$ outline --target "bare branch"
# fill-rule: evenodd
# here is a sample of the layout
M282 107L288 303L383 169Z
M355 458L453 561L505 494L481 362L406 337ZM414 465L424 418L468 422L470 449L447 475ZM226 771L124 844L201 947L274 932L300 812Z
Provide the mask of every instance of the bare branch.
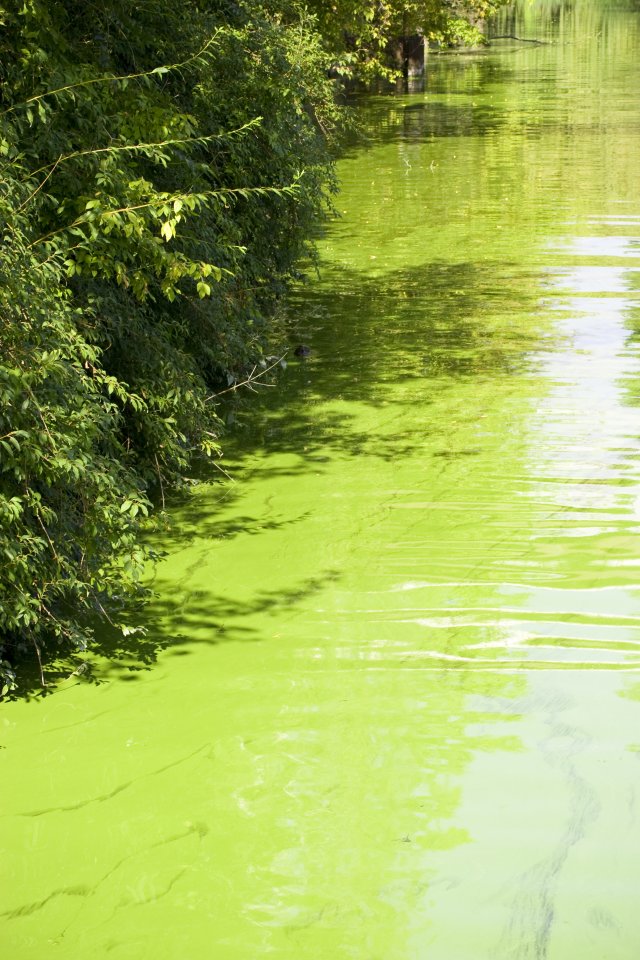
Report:
M255 365L248 377L242 382L236 383L225 389L215 394L213 394L205 398L205 402L213 400L229 392L233 392L244 386L249 386L251 389L251 384L257 381L275 367L281 364L288 352L284 354L268 366L255 375L256 367ZM259 385L268 387L273 385L263 383Z

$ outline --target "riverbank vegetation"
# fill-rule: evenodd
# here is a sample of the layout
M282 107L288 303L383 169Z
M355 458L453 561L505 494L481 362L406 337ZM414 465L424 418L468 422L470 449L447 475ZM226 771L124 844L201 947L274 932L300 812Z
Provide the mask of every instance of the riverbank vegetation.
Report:
M410 29L446 43L473 35L460 25L491 12L497 3L475 0L455 9L441 0L402 3L197 0L100 0L2 0L0 7L0 377L0 627L5 685L12 683L14 661L29 650L37 660L64 645L82 649L91 641L91 622L108 620L124 631L117 614L131 598L144 596L139 581L146 554L140 535L155 502L164 502L165 491L185 482L195 458L219 456L220 428L215 395L241 381L269 352L280 302L318 222L326 215L335 183L333 160L345 117L336 100L336 76L365 80L394 73L390 42Z

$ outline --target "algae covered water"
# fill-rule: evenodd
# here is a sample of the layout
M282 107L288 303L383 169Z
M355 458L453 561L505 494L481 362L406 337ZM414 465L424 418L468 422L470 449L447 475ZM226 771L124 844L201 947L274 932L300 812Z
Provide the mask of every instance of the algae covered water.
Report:
M639 878L640 622L640 7L630 2L539 2L513 7L491 30L544 43L497 40L487 52L432 59L426 92L368 99L361 108L370 137L340 161L339 217L321 241L321 275L296 292L290 309L311 357L291 363L277 391L264 391L227 446L229 481L203 486L174 516L137 660L129 650L95 666L94 680L71 676L51 697L4 705L0 730L2 904L0 947L10 960L45 958L284 960L628 960L640 951Z

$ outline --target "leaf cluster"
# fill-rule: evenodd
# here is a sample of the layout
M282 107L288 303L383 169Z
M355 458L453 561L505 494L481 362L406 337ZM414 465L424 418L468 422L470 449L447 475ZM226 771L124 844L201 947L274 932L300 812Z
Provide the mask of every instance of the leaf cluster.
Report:
M133 594L144 557L139 531L152 504L169 486L186 482L195 456L218 456L220 425L212 398L270 354L276 310L334 186L332 152L341 121L328 71L329 58L312 18L294 3L287 7L220 0L144 0L136 5L122 0L4 0L0 8L0 283L0 547L5 561L0 582L0 640L9 659L26 646L40 656L46 645L87 643L86 614L107 616Z
M15 215L15 197L20 187L4 179L0 196L0 215L3 235L0 250L0 611L0 633L5 639L5 654L15 655L29 648L40 660L42 647L53 640L83 648L90 638L90 630L82 624L82 614L111 610L136 593L145 553L139 542L139 526L151 507L144 486L122 453L118 436L124 407L143 408L141 399L103 369L100 349L83 337L81 330L87 318L79 316L55 266L40 263L25 240L23 219Z
M321 0L309 0L309 7L317 17L320 31L328 47L333 53L333 68L342 77L367 83L380 78L392 80L398 76L399 66L396 51L398 41L419 34L427 41L445 48L485 43L481 28L483 21L509 0L330 0L329 4Z

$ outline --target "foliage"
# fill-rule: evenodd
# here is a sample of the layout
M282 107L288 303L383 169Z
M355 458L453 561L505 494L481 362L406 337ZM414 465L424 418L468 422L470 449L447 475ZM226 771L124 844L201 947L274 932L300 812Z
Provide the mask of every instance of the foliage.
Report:
M241 381L269 350L277 308L334 190L333 155L344 117L337 105L330 67L365 78L392 72L387 55L390 40L416 30L449 42L460 33L460 9L445 0L335 0L331 4L293 0L138 0L0 0L0 484L0 549L4 560L0 582L0 646L6 659L25 646L37 652L66 643L82 646L88 642L87 613L107 617L134 593L144 555L140 542L140 523L168 486L186 482L194 457L219 455L219 429L214 396ZM464 0L464 9L476 16L490 11L501 0ZM3 660L0 675L12 672Z
M319 0L311 0L310 7L317 15L320 29L326 41L334 52L334 67L340 75L368 82L377 77L392 79L398 72L399 65L393 51L395 41L418 34L442 46L453 46L484 43L484 37L480 29L482 22L509 0L331 0L330 4Z
M102 612L136 591L144 555L138 541L138 528L150 505L141 482L127 462L117 440L121 410L129 406L142 411L144 402L103 369L99 349L82 334L92 323L88 312L79 313L62 285L58 266L39 262L25 241L23 219L11 209L18 189L4 180L0 203L3 231L0 260L0 550L3 574L0 583L0 634L23 647L28 643L40 658L41 646L53 638L84 647L91 633L80 625L79 613L90 611Z
M156 489L184 481L195 455L217 456L219 425L211 395L237 381L267 350L273 315L332 186L331 141L339 119L325 53L308 17L291 8L287 18L259 4L150 0L134 5L122 0L103 0L99 6L73 0L5 0L0 9L0 180L3 229L0 245L1 300L0 427L0 545L5 561L0 588L0 633L6 657L27 646L40 653L46 643L86 644L85 614L91 610L104 617L133 592L143 558L138 529Z

